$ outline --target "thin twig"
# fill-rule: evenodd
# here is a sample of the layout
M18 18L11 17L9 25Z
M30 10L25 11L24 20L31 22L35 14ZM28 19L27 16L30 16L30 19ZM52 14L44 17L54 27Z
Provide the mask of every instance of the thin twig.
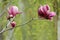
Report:
M13 21L15 17L12 19L11 18L11 22L10 20L5 27L4 29L3 27L3 29L0 33L3 33L6 29L7 27L8 29L9 24Z
M15 27L15 28L21 26L23 26L28 23L32 21L33 20L35 20L33 18L28 21L22 24Z
M0 33L2 33L9 30L13 29L17 27L24 26L26 24L27 24L33 20L37 20L35 19L39 20L37 18L33 18L28 21L24 23L13 28L9 28L1 31ZM12 22L14 18L6 25L7 26L7 28L10 23L11 22Z
M15 28L21 26L22 26L32 21L34 19L30 19L30 20L26 22L23 24L16 26ZM2 33L9 30L13 29L13 28L9 28L6 30L5 31L6 28L4 28L0 33ZM6 25L7 26L9 26L7 25L11 23L10 22Z

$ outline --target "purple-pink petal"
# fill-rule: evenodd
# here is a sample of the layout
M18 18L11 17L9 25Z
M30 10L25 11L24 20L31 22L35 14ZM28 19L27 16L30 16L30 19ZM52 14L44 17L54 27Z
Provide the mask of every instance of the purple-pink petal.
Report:
M49 15L51 17L55 16L57 14L54 12L50 12Z
M50 10L50 9L49 5L45 5L46 9L49 10Z

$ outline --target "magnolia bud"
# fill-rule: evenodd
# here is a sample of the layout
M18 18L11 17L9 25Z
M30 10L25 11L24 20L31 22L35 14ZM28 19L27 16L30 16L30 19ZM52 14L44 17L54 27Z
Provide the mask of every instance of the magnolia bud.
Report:
M14 20L12 23L11 21L11 26L14 28L16 26L16 22Z
M16 16L17 13L18 15L19 11L17 6L12 6L8 8L8 12L10 16L11 15Z
M7 18L7 20L11 20L9 19L13 18L13 15L9 15Z

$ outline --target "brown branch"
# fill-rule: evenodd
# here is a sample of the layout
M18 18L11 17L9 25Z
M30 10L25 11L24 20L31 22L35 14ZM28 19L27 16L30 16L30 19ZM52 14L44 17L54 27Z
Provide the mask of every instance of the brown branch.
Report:
M24 23L13 28L9 28L1 32L0 33L2 33L6 31L11 30L17 27L24 26L26 24L27 24L33 20L41 20L37 18L33 18L28 21ZM10 23L6 24L8 25ZM8 27L9 26L7 26L7 27Z
M5 28L3 28L1 32L0 33L1 33L5 32L6 28L7 28L8 28L10 23L14 20L15 17L13 18L9 21L5 27ZM9 29L10 29L10 28L9 27Z

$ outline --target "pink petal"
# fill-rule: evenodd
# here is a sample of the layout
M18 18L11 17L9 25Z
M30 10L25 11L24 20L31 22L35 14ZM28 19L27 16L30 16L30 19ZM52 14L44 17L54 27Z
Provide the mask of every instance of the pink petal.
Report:
M10 10L8 8L8 12L10 16L12 14Z
M57 14L54 12L50 12L49 15L51 17L55 16Z
M43 11L43 7L42 5L39 9L42 13Z
M14 14L18 13L18 8L15 6L11 7L13 8L13 13L16 13Z
M45 5L46 9L49 10L50 10L50 9L49 5Z
M50 11L50 9L49 5L44 5L43 8L44 13L47 13L45 12Z

